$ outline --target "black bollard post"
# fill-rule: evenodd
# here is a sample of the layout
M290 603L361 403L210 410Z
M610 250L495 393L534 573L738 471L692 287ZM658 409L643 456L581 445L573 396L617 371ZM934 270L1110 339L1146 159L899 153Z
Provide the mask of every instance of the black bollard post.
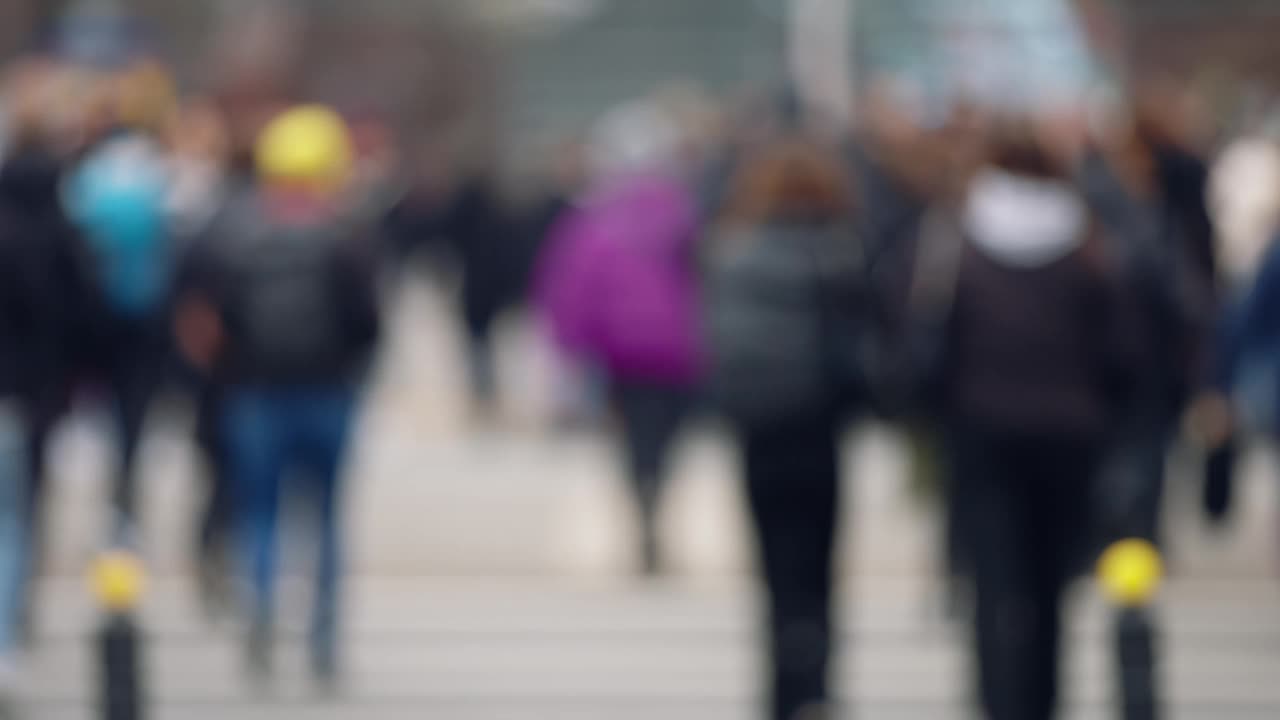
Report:
M141 720L145 718L142 683L139 631L133 617L128 613L113 614L107 616L98 638L101 671L100 690L102 720Z
M117 552L104 555L94 568L94 589L104 609L103 623L95 639L98 670L98 702L101 720L146 720L142 648L142 638L134 613L143 582L141 566L130 554Z
M1156 720L1160 715L1157 702L1156 673L1156 642L1154 624L1148 608L1126 608L1117 612L1115 629L1120 678L1122 713L1123 720Z

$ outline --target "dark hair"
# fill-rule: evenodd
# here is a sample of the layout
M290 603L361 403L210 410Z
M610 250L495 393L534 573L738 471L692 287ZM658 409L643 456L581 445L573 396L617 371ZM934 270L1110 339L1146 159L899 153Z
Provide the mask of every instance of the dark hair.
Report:
M1009 116L997 119L991 124L986 141L986 160L988 164L1016 175L1047 179L1062 179L1067 176L1068 172L1046 147L1043 141L1037 134L1031 119L1024 116Z
M729 205L728 221L760 222L787 217L837 219L849 215L853 209L853 190L848 171L838 162L839 152L805 138L789 137L772 141L751 153L742 164L735 177Z

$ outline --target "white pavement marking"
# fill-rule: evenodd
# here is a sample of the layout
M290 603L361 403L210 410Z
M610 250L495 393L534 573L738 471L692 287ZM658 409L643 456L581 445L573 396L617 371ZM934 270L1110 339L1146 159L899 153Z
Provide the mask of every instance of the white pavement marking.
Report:
M234 633L204 626L186 579L191 519L199 489L186 414L176 407L157 414L144 454L146 505L143 552L157 578L144 609L158 720L333 718L487 720L510 718L727 720L747 717L756 686L755 592L744 575L752 557L732 451L714 426L700 425L682 442L662 525L676 577L665 584L631 583L632 523L609 440L596 434L553 438L535 423L544 414L545 356L527 325L507 323L501 375L510 394L501 423L478 432L468 428L453 332L438 293L412 286L401 295L392 324L395 330L364 420L350 472L351 609L348 622L350 685L335 705L314 701L299 672L284 672L280 694L262 699L245 693ZM842 563L847 572L846 655L838 678L849 703L873 720L963 718L965 658L960 638L929 613L935 604L933 516L906 497L901 447L893 434L871 427L850 437ZM1194 513L1194 484L1182 464L1170 492L1175 581L1164 605L1169 655L1166 684L1177 703L1174 720L1255 720L1280 716L1280 589L1273 576L1277 495L1270 464L1260 455L1248 468L1236 527L1220 535L1206 534ZM87 720L92 681L87 634L97 620L79 578L101 534L103 489L111 454L95 421L82 418L64 428L56 441L50 529L52 580L45 585L40 608L41 643L27 688L35 720ZM1105 621L1094 599L1085 599L1076 624L1069 677L1076 720L1109 717ZM291 671L301 667L298 633L304 618L291 612L286 657Z

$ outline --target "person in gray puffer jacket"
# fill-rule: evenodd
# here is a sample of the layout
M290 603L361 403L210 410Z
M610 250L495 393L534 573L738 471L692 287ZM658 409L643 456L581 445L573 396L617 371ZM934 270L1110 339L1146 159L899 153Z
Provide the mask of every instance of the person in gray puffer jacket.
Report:
M827 668L834 645L831 606L834 592L833 561L839 501L838 438L843 416L856 402L860 388L862 253L852 222L847 179L835 155L804 139L788 138L771 142L745 161L735 178L730 220L708 249L704 300L712 395L729 422L742 453L750 511L759 544L761 568L769 598L766 627L772 667L770 718L777 720L827 716Z

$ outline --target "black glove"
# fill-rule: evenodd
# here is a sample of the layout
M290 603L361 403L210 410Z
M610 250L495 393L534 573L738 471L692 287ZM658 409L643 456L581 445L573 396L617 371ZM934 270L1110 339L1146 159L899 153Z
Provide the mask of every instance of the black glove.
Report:
M1229 517L1233 495L1234 475L1238 452L1238 448L1235 442L1231 441L1210 452L1205 461L1205 472L1202 501L1205 514L1214 525L1224 524Z

